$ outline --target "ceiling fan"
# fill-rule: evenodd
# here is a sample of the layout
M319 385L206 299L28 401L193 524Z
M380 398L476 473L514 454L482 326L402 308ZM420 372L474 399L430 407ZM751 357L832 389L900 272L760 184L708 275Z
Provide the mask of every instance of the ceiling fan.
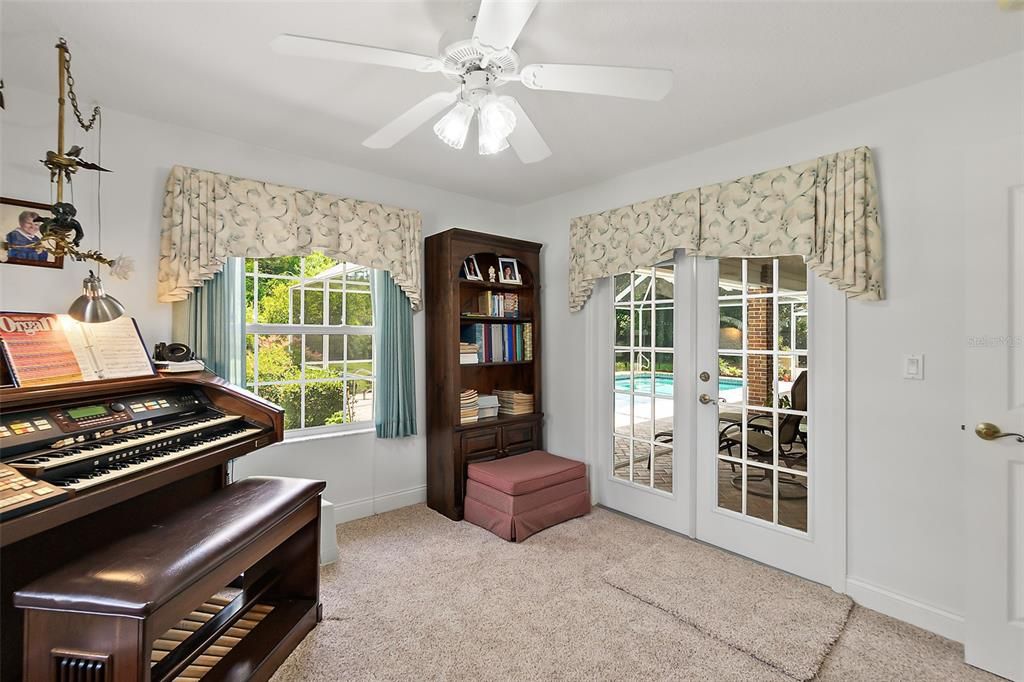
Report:
M272 49L282 54L396 67L428 73L439 72L459 85L453 90L439 92L429 96L364 140L364 146L377 149L391 147L444 110L451 108L434 126L434 131L441 140L457 149L463 148L474 114L478 117L478 152L483 155L497 153L511 146L523 163L533 163L550 156L551 150L515 98L496 94L496 89L510 82L518 82L530 89L604 95L655 101L662 99L672 87L672 71L663 69L564 64L533 64L522 67L513 46L539 0L481 0L471 36L449 42L447 34L443 37L439 58L377 47L284 33L271 40Z

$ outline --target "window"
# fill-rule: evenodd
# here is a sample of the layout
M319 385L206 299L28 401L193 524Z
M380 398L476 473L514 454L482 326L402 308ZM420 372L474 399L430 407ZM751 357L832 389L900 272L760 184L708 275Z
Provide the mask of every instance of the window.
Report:
M801 257L741 259L727 257L719 260L719 401L718 507L804 532L807 528L807 495L809 482L807 374L808 362L808 304L806 267Z
M374 378L373 344L374 322L370 269L314 253L308 256L249 259L245 260L246 330L246 383L251 391L285 408L285 429L337 430L348 424L372 422Z
M615 406L613 446L613 477L642 486L672 493L672 478L674 332L674 266L669 264L651 268L644 268L614 278L615 337L614 360L614 396Z

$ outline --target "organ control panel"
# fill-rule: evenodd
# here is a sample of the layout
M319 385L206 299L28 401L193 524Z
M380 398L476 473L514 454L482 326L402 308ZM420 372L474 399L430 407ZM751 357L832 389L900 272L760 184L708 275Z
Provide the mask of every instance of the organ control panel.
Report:
M169 417L198 410L203 404L201 393L188 391L173 391L141 394L48 409L6 413L0 416L0 447L5 461L12 455L23 451L28 447L36 447L43 443L48 447L60 446L133 431Z
M0 501L0 521L38 510L48 502L54 504L67 498L30 496L33 491L55 490L70 495L99 491L109 484L229 445L255 439L254 447L270 444L271 438L258 438L269 430L268 426L216 407L200 387L177 386L164 389L107 396L43 407L6 411L0 417L0 459L19 476Z

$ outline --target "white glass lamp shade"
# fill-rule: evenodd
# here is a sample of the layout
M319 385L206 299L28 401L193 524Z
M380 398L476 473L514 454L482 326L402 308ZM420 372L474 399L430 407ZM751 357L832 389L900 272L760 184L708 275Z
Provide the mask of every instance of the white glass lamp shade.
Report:
M100 278L90 271L90 275L83 280L83 293L70 306L68 313L75 320L85 323L100 323L112 321L122 316L125 310L122 304L116 299L105 294Z
M479 155L488 155L495 154L509 147L509 143L506 137L500 137L492 135L488 135L482 127L479 134L478 149Z
M460 101L436 123L433 129L436 135L447 144L456 149L463 149L475 108L464 102Z
M516 125L516 118L514 112L494 94L489 94L480 101L480 127L489 137L493 136L504 138L511 134Z
M480 106L478 152L482 155L488 155L497 153L509 147L507 137L514 130L516 123L515 115L512 110L492 94L483 99Z

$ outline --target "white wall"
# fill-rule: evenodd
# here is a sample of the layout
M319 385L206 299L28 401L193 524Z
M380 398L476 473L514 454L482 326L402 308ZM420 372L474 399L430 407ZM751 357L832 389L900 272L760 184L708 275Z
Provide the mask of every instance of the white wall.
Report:
M148 346L170 338L171 305L156 302L156 279L163 186L171 166L179 164L421 210L425 235L455 226L507 234L514 221L514 211L508 207L352 169L343 165L300 157L193 130L104 109L102 163L115 171L102 177L103 249L108 255L129 254L135 258L138 270L128 283L104 277L107 291L121 300L138 321ZM241 459L235 469L236 475L277 474L327 479L326 497L335 503L339 519L364 514L425 499L425 437L380 442L371 433L275 445ZM0 194L44 203L50 201L48 175L37 159L55 146L56 97L22 89L4 88L7 109L0 116ZM64 311L78 293L87 268L83 264L67 262L63 271L0 264L0 310ZM75 184L74 201L86 230L85 247L96 246L96 175L82 172ZM414 315L417 350L417 395L421 433L424 429L424 315ZM85 145L85 159L97 160L97 133L83 134L69 118L68 142Z
M1024 54L1018 54L668 162L518 209L520 237L543 242L546 437L548 450L586 459L583 390L586 369L582 349L587 311L567 313L568 223L572 217L792 163L858 145L871 145L876 155L886 253L887 301L848 303L848 570L850 594L865 604L953 637L960 637L964 599L962 551L965 545L962 444L965 345L962 244L972 228L965 211L963 152L968 145L1021 134L1024 123ZM901 379L901 356L908 353L926 354L926 381L908 381Z

